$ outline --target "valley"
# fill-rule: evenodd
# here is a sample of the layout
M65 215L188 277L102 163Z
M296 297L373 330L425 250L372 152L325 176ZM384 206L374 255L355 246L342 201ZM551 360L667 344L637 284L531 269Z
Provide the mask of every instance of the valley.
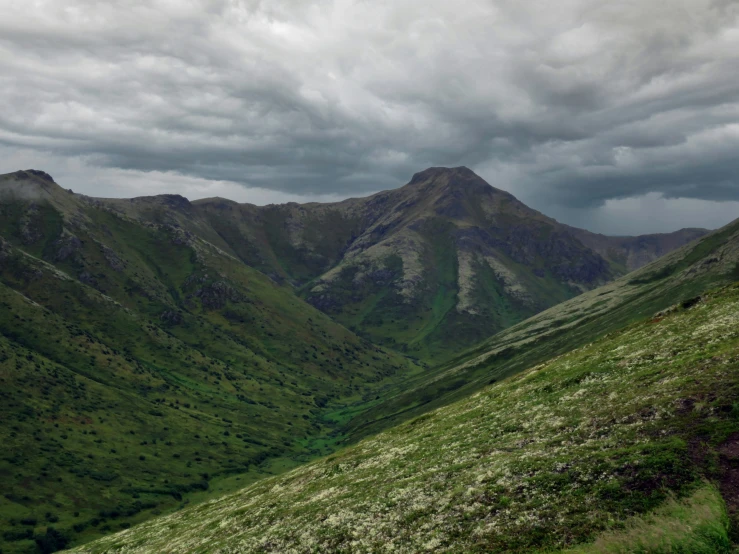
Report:
M188 505L212 506L210 501L291 470L299 472L328 463L323 456L348 456L369 444L381 455L386 438L439 408L448 411L490 387L516 387L510 377L603 340L668 307L739 279L736 223L713 233L689 229L666 235L609 238L562 225L487 184L467 168L431 168L415 175L407 185L369 197L328 204L252 206L219 199L189 201L175 194L122 200L93 198L66 191L43 171L22 171L0 177L0 381L3 395L1 437L7 447L0 461L4 487L0 502L1 552L52 552L130 528L147 534L145 521L196 513ZM635 516L660 504L658 497L616 513L618 518ZM339 538L310 540L330 550L344 548L350 534ZM166 551L135 533L142 552ZM290 542L254 537L278 552ZM676 494L698 493L694 481L680 483ZM425 436L444 440L445 424ZM417 539L398 535L404 549ZM213 542L192 551L213 551ZM358 480L373 483L370 473Z
M74 550L79 553L256 552L730 552L729 518L739 515L739 501L731 471L737 462L736 447L739 434L739 316L739 288L733 285L706 293L689 305L679 305L481 390L460 401L401 424L332 455L211 502L143 525Z

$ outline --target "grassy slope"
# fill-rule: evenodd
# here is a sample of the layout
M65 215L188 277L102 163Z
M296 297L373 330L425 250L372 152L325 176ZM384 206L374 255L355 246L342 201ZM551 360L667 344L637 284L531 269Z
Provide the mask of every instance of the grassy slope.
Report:
M464 400L422 416L337 453L211 502L161 518L79 548L76 552L420 552L549 551L577 547L576 551L632 551L641 544L646 552L728 552L730 540L725 506L705 480L717 481L733 509L736 505L736 482L727 482L726 463L739 463L739 287L735 285L708 294L687 308L679 306L488 387Z
M679 500L671 497L655 511L645 516L637 516L626 521L623 527L600 534L594 542L577 546L568 550L563 554L632 554L636 553L665 554L708 554L732 551L731 538L727 532L731 525L727 512L726 504L718 488L712 484L706 484L696 489L691 495Z
M424 216L424 221L413 229L419 245L417 262L422 276L410 297L400 293L405 264L394 253L369 262L360 258L343 263L344 270L330 280L327 290L317 294L311 290L313 282L303 289L302 296L318 306L324 307L316 298L330 297L332 303L324 310L336 319L370 340L432 363L446 360L488 336L555 304L575 296L581 290L564 282L545 269L551 261L534 254L529 266L508 258L504 252L482 244L466 245L463 250L472 252L474 273L461 276L457 256L462 249L454 235L464 232L458 228L459 222L449 218ZM526 288L530 298L526 303L511 295L502 279L482 259L483 253L505 261L506 266L514 272L516 280ZM475 313L457 310L462 286L469 287L475 306ZM511 218L510 227L523 228L533 225L529 220ZM377 278L371 274L358 280L356 274L369 273L368 268L387 275ZM469 284L461 285L461 279L469 280ZM505 236L501 235L498 240L506 242ZM542 271L537 277L532 270Z
M3 495L0 499L0 546L3 552L34 552L34 540L49 524L75 542L116 530L211 494L222 493L325 452L335 441L333 434L358 403L368 403L407 371L407 361L368 344L266 277L200 240L184 237L177 229L162 225L145 225L85 204L2 202L0 253L0 439L6 447L0 457ZM68 241L73 231L80 243ZM34 232L22 235L23 224Z
M346 431L355 439L368 435L469 395L488 384L583 345L676 302L694 297L710 288L739 278L739 220L620 279L542 312L493 336L476 347L405 383L380 403L353 420Z
M130 525L187 503L225 492L335 448L339 429L359 429L355 436L383 427L363 424L391 411L381 402L420 369L361 340L268 279L218 249L231 250L222 236L189 212L187 202L178 197L107 202L85 201L33 176L32 183L51 191L51 202L2 199L0 233L16 247L3 243L0 254L1 337L0 374L5 391L0 436L10 447L8 456L0 456L0 473L6 485L0 503L0 547L6 552L27 552L48 523L77 542ZM467 332L469 322L454 321L456 259L442 241L429 240L431 265L438 270L438 288L417 324L427 342L440 340L439 323L447 319L445 341ZM482 273L476 292L481 303L490 302L502 322L511 323L521 315L504 295L494 275ZM414 331L391 301L392 314L413 340ZM308 271L316 256L308 251L300 265ZM194 235L188 235L179 224L192 217ZM324 219L316 219L307 228L318 229ZM320 255L329 257L338 246L334 245ZM81 243L69 242L72 232ZM367 418L361 413L376 406ZM340 225L356 225L347 218Z

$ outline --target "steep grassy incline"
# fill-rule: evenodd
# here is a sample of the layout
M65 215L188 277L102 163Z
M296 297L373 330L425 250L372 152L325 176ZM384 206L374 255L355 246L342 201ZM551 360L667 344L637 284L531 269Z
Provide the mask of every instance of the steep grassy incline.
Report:
M493 336L467 352L408 381L378 404L351 421L346 431L355 440L470 395L484 386L576 348L680 301L688 301L710 288L739 279L739 219L729 225L677 250L641 269L597 289L590 291L538 314Z
M570 552L728 552L731 547L729 517L736 523L739 446L739 287L734 285L707 294L687 307L680 305L487 388L464 400L435 411L276 478L267 479L234 494L144 524L77 549L78 553L273 552L550 552L568 548Z
M205 241L169 224L142 224L63 190L42 174L23 173L0 179L0 437L3 447L0 457L0 548L4 553L50 551L67 543L109 533L207 495L221 493L326 452L337 426L344 423L356 404L370 404L387 387L418 367L361 339L268 278ZM47 525L56 530L46 540Z

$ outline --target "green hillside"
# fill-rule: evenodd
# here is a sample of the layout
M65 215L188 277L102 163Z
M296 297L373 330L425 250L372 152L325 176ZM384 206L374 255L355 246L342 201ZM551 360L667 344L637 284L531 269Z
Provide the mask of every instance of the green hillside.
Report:
M739 286L733 285L664 311L487 388L459 402L419 417L332 455L214 501L155 520L74 550L81 553L252 552L556 552L729 552L737 524L739 444Z
M713 287L739 280L739 219L729 225L677 250L642 268L610 283L544 311L487 339L474 348L405 382L402 386L388 392L383 401L351 421L346 431L353 441L474 393L487 385L588 343L680 301L688 301Z
M198 238L280 283L363 338L433 364L446 361L484 339L547 308L603 284L705 234L705 229L684 230L669 234L632 237L606 237L564 225L528 207L508 193L492 187L468 168L436 168L419 171L406 185L364 198L349 199L341 202L255 206L218 198L191 201L176 195L119 199L86 198L67 193L66 204L82 202L141 225L176 228L186 236Z
M420 368L357 337L294 295L290 288L279 285L207 242L171 224L144 224L61 189L44 175L28 172L0 178L0 438L4 446L0 455L0 549L4 552L36 552L38 536L50 525L70 541L80 541L123 528L190 502L228 491L326 452L356 405L374 402L384 388ZM41 551L49 551L66 543L61 538Z

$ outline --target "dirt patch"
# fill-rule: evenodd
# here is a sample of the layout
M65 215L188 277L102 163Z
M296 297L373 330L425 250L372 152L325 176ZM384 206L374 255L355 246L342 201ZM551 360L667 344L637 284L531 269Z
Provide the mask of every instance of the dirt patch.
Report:
M676 411L678 414L683 415L687 413L692 412L696 402L694 398L687 397L689 398L678 399L675 401Z
M730 461L734 461L739 462L739 433L735 434L730 439L719 448L719 454L724 458Z
M732 538L735 543L739 542L739 433L734 433L719 449L719 461L721 472L721 476L719 484L720 491L726 503L731 523L731 532Z
M688 443L688 455L694 465L700 468L704 468L707 457L710 451L706 443L707 439L706 437L692 437Z

